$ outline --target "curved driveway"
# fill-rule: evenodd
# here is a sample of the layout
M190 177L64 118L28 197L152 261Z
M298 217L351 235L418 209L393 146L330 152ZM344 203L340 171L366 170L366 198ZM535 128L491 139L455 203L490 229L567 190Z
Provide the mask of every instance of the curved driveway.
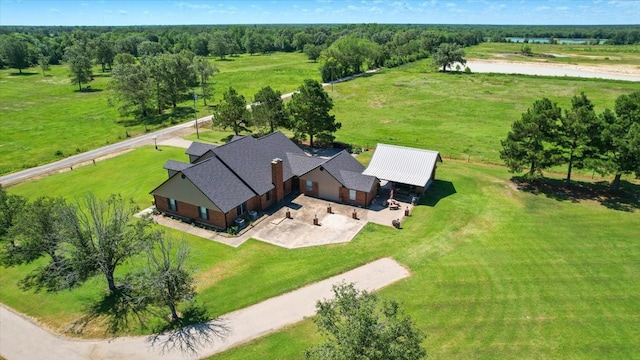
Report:
M221 318L230 332L222 341L216 338L211 341L200 338L198 334L194 334L191 343L200 344L196 353L175 351L162 352L160 348L151 346L147 337L126 337L107 340L87 340L73 339L54 334L41 328L31 320L0 305L0 354L9 360L26 359L42 360L51 359L79 360L94 359L142 360L169 359L197 359L218 353L238 345L265 335L314 315L316 301L332 297L331 285L342 282L355 283L358 288L370 291L379 289L409 276L409 271L390 258L383 258L344 273L267 300L252 306L225 315ZM161 340L167 339L165 335Z

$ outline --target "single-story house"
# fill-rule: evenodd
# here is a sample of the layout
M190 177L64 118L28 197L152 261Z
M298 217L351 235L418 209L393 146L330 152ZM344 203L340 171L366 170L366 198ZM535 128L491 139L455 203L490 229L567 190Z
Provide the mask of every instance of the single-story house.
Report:
M194 142L186 152L189 157L189 163L170 160L163 166L168 172L168 179L151 191L157 210L168 214L221 229L225 229L234 224L235 219L250 211L261 211L280 201L288 194L295 191L324 199L367 207L376 196L379 182L376 177L363 174L364 167L345 150L329 158L309 156L281 132L276 132L257 139L250 136L236 136L227 144L216 146Z
M439 152L435 151L392 145L378 143L368 167L363 172L363 174L375 177L380 180L390 181L396 184L407 185L413 188L415 193L422 194L431 184L435 180L436 174L437 162L443 162Z

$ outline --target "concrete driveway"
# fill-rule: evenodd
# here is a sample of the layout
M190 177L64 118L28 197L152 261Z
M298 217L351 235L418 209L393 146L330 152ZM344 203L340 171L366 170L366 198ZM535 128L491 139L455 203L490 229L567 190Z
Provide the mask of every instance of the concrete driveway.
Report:
M49 332L28 318L0 305L0 355L10 360L17 359L56 359L75 360L98 359L138 360L153 359L174 359L179 360L204 358L265 335L314 315L316 301L332 297L331 286L340 282L355 283L357 288L370 291L379 289L409 276L408 270L390 258L384 258L344 273L304 287L223 316L222 321L230 332L223 340L203 338L195 330L190 338L186 340L198 345L195 352L186 352L174 351L162 352L160 348L151 346L147 337L125 337L106 340L92 340L72 339ZM163 335L161 341L168 337Z

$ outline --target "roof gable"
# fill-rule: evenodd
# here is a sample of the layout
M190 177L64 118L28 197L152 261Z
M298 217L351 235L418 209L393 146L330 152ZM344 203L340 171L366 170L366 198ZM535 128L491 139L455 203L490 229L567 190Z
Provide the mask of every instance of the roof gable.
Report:
M191 155L199 157L206 153L209 149L210 150L214 149L218 147L217 145L202 143L193 141L190 145L185 152L187 155Z
M217 158L213 157L194 165L181 172L206 196L221 210L226 213L241 204L247 201L255 195L247 185L240 179Z
M363 174L377 177L377 178L390 181L418 186L425 186L430 180L437 161L442 162L442 159L437 151L426 150L385 144L378 144L368 167L364 170Z
M283 180L287 180L294 176L290 163L287 156L288 153L304 155L304 152L293 142L280 132L276 132L257 139L250 136L245 136L212 150L219 159L226 165L252 189L257 194L263 194L274 188L272 182L271 165L271 161L276 158L283 158Z
M345 187L350 189L367 192L370 191L375 181L375 177L362 174L365 167L346 151L344 150L328 159L322 165L325 169L328 172Z

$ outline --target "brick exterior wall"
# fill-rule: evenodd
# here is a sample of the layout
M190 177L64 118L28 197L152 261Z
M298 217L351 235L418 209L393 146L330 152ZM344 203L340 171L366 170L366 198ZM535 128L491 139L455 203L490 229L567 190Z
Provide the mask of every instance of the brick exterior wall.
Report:
M156 207L159 211L176 215L180 217L216 227L222 229L226 229L225 216L222 212L216 211L212 209L208 209L208 220L199 218L199 211L198 206L178 201L176 201L177 211L171 210L167 198L155 195L154 199ZM230 213L226 214L227 220L229 220ZM232 220L235 219L235 213Z
M285 196L291 193L292 189L292 179L288 179L284 184L284 194Z
M349 195L350 190L342 186L339 190L340 198L342 203L364 207L370 206L371 201L375 198L375 194L377 193L377 189L373 188L371 192L356 191L356 198L354 202L354 200L350 200Z
M275 201L278 202L282 200L284 196L283 162L282 159L275 159L271 162L272 182L275 188Z

